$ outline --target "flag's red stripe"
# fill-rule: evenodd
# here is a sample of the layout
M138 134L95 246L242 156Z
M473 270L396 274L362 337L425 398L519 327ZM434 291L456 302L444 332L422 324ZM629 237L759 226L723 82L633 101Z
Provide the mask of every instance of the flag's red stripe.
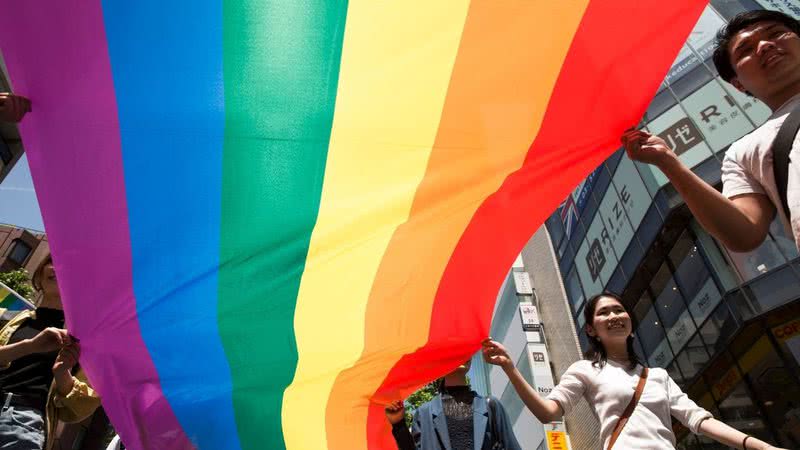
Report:
M375 394L375 398L384 400L413 383L442 376L479 349L479 342L487 336L497 291L515 257L530 237L575 185L617 148L619 136L625 129L636 124L706 4L705 0L688 0L680 2L664 2L656 0L593 0L586 11L552 95L540 132L531 146L523 167L508 177L500 189L484 201L461 237L441 280L433 308L429 340L423 348L399 360ZM388 427L381 402L372 402L368 419L368 436L377 443L369 448L378 448L377 436L386 436Z

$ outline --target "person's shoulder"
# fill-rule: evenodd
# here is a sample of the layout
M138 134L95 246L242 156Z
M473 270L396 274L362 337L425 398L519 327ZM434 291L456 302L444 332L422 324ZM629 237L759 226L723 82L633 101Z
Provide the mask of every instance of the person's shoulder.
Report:
M739 162L742 161L746 152L754 150L757 146L760 135L759 131L761 127L759 127L735 141L729 146L724 155L724 159L728 159Z
M591 360L581 359L571 364L567 371L575 373L586 374L595 372L599 371L599 366L595 366Z
M670 376L668 372L663 368L659 367L648 367L648 378L663 380L669 380Z

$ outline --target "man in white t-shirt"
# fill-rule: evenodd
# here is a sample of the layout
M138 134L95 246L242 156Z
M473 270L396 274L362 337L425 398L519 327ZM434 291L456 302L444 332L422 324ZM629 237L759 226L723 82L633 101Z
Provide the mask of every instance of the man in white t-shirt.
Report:
M794 238L796 244L800 243L800 154L800 139L794 140L789 168L787 198L792 218L785 216L774 177L772 161L772 143L781 125L789 113L800 106L800 22L780 12L760 10L740 14L719 32L713 60L721 77L740 91L757 98L766 104L774 112L764 125L731 145L725 156L722 168L722 194L705 182L684 165L661 138L643 131L631 130L623 134L622 141L631 159L655 165L667 176L702 226L729 249L738 252L752 251L764 241L771 222L777 212L783 224Z

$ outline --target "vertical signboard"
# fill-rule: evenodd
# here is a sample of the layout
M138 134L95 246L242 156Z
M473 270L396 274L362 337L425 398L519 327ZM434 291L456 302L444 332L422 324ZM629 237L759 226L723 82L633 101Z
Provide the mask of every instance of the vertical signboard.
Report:
M537 309L535 305L531 303L520 303L520 316L522 320L522 325L523 331L527 332L532 331L540 331L540 322Z
M546 433L547 437L547 450L569 450L566 437L566 433L562 431L552 431L548 430Z
M617 264L617 260L607 231L604 225L602 215L596 214L589 228L585 238L576 255L575 263L586 295L590 296L602 291Z

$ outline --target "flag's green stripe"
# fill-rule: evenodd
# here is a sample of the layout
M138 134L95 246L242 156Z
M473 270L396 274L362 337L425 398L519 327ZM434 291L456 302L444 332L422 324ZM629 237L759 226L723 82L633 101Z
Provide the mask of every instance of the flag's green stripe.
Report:
M223 5L223 30L225 113L219 288L219 330L232 373L234 410L242 448L249 450L277 450L285 448L281 424L281 408L284 390L292 381L297 361L293 321L296 299L311 235L317 216L334 109L347 5L347 1L307 0L225 0Z

